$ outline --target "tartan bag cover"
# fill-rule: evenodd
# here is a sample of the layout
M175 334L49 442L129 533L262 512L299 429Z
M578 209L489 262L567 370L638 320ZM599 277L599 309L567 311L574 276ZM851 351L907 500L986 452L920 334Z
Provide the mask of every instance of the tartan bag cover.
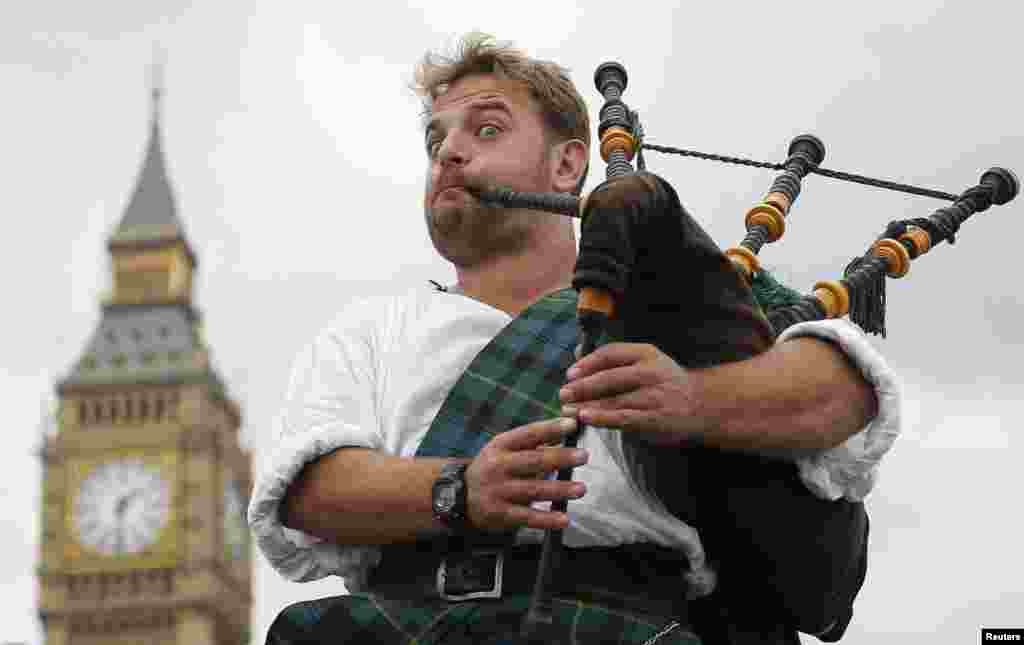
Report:
M576 291L564 288L539 300L513 319L476 357L454 385L416 453L419 457L473 457L497 433L531 422L561 415L557 396L577 342ZM418 599L386 598L371 591L296 603L282 610L268 632L267 645L297 645L301 643L406 643L411 644L494 645L519 643L519 629L530 600L529 594L505 594L501 600L488 599L452 602L437 598ZM667 617L625 612L581 599L550 597L558 632L546 634L556 643L616 643L624 645L700 645L700 639L687 627Z

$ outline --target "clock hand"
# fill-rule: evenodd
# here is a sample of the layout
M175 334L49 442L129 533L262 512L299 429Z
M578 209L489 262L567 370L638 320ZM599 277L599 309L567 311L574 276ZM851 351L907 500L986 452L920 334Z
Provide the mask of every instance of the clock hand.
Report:
M136 489L119 499L115 507L115 513L120 519L124 515L130 502L134 500L142 492L138 489Z
M125 515L129 506L139 495L141 491L137 489L118 499L114 509L115 515L115 520L117 524L116 531L115 553L122 553L124 550L124 529Z

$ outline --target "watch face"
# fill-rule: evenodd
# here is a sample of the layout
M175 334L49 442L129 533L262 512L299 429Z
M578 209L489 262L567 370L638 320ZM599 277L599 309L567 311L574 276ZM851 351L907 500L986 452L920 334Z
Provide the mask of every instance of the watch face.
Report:
M455 506L457 499L456 489L457 485L453 482L448 482L440 486L436 492L434 498L435 509L439 512L445 512L449 511Z
M74 528L79 542L104 555L138 554L156 541L169 516L170 487L156 466L147 464L140 459L124 459L99 464L81 481L74 507Z

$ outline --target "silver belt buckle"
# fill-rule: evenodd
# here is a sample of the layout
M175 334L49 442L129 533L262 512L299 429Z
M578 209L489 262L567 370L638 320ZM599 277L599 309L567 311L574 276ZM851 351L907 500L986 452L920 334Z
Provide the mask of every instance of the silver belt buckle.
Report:
M441 598L451 601L458 601L483 598L500 598L502 590L502 579L504 552L496 549L474 549L467 552L449 553L442 559L437 571L437 589Z

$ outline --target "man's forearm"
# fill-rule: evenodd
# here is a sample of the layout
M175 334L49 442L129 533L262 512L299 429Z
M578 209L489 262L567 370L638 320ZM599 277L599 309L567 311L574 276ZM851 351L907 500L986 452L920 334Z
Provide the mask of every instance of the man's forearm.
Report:
M364 545L411 541L443 533L445 529L433 516L431 505L431 486L447 459L397 457L364 448L342 448L320 458L306 466L290 487L281 508L281 520L284 525L338 544Z
M701 416L710 421L709 428L701 437L704 444L721 448L785 454L822 450L836 446L861 429L877 414L878 403L873 386L867 382L846 356L829 342L809 337L800 337L775 345L771 350L748 360L726 364L703 370L699 380Z

